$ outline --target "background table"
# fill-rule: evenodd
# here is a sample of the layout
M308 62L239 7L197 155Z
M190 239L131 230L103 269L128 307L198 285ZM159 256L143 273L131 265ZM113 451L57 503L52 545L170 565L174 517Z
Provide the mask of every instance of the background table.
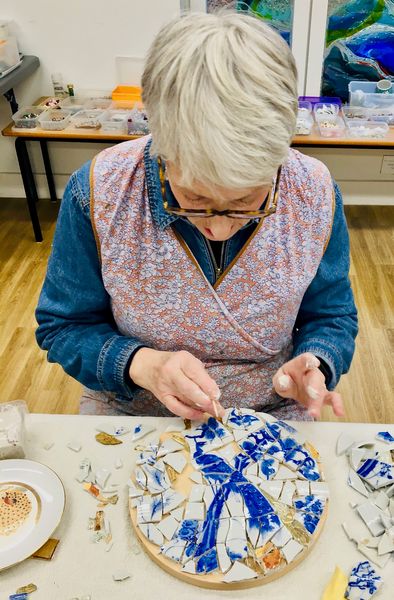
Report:
M57 200L55 185L47 146L48 142L62 141L71 142L117 143L133 139L140 136L118 135L103 132L99 130L75 129L68 127L62 131L50 131L39 129L14 129L11 122L2 132L3 136L15 138L15 147L19 164L30 216L36 241L39 242L43 239L36 205L38 197L34 176L32 169L27 145L27 141L36 141L40 143L50 197L53 202ZM293 147L315 147L374 149L394 149L394 127L391 127L388 136L382 139L348 138L323 138L318 133L316 124L314 126L311 134L307 136L295 136L292 143ZM36 104L40 104L46 97L37 99Z
M3 94L6 99L10 104L11 112L14 113L18 111L18 105L13 88L18 84L23 81L39 67L40 63L38 57L27 55L23 57L20 65L6 76L0 78L0 94Z
M67 600L90 593L93 600L141 600L146 599L179 600L216 600L223 598L250 600L320 600L322 592L337 564L348 574L353 566L364 558L344 534L341 524L344 520L368 536L366 528L350 507L349 502L360 502L364 498L347 486L347 458L335 456L335 448L338 435L344 430L358 439L374 438L376 432L390 428L384 425L325 423L299 423L295 424L320 451L331 496L328 518L322 533L311 553L299 566L279 580L249 590L224 592L197 588L183 583L164 572L142 552L135 554L136 539L130 524L126 483L135 465L135 454L130 434L122 437L123 444L116 446L101 446L94 439L96 425L105 422L133 426L143 420L139 418L43 415L29 415L27 421L28 434L27 457L46 464L57 472L66 487L66 508L61 524L53 536L61 541L51 561L31 559L0 573L0 599L4 600L20 586L34 581L39 590L32 595L32 600ZM91 458L94 468L105 466L112 467L116 458L121 458L124 464L122 469L114 470L110 482L121 484L118 504L104 509L110 520L114 544L110 552L105 552L105 542L95 544L89 540L93 532L87 530L88 518L95 515L97 503L75 479L80 461L85 457ZM392 559L383 570L373 566L384 579L384 584L375 600L393 600L394 563ZM168 419L150 418L143 421L156 424L157 431L144 438L143 442L152 440L168 426ZM112 581L112 573L121 567L128 570L133 577L123 582ZM78 454L65 447L72 440L80 441L83 447ZM53 448L48 451L43 448L44 443L55 441Z

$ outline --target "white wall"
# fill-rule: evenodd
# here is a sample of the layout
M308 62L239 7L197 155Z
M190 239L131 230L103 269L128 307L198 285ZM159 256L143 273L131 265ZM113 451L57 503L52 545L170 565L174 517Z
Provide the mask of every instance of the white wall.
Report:
M107 0L69 0L61 2L51 2L47 0L0 0L0 19L12 20L20 48L24 53L39 56L41 63L40 68L22 84L16 87L15 92L20 106L28 105L41 95L52 94L51 73L62 72L64 84L73 83L77 92L81 89L112 90L118 82L116 56L144 56L154 36L162 24L179 14L180 0L151 0L147 2L139 0L117 0L113 3ZM49 146L57 185L60 193L70 173L105 146L101 145L56 143ZM0 136L0 197L22 197L24 194L12 139ZM42 162L37 143L31 143L33 162L41 197L48 197ZM1 95L0 100L0 129L4 128L10 120L10 107Z
M61 72L65 83L73 82L77 92L81 89L112 89L118 82L119 72L116 57L127 56L143 56L159 27L167 20L179 13L180 0L150 0L148 9L142 0L119 0L113 5L107 0L71 0L55 3L43 0L37 0L33 3L26 0L1 0L0 19L11 19L16 23L15 28L22 52L38 55L42 63L39 70L15 90L20 105L27 105L39 96L52 93L50 73ZM303 151L319 158L325 162L342 187L346 202L357 204L394 204L394 175L380 175L382 155L394 155L394 151L308 149ZM103 148L103 144L84 144L55 142L49 147L58 193L60 198L70 173ZM12 139L0 137L0 197L23 197L24 193ZM37 143L29 143L40 196L44 198L48 196L43 166ZM4 127L10 120L9 104L0 96L0 128Z

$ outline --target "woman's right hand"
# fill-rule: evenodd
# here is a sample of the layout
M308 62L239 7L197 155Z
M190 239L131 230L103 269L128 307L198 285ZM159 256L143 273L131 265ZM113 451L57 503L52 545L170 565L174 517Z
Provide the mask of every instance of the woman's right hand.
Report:
M213 416L218 415L222 417L224 413L224 409L218 402L220 391L216 383L209 375L202 362L187 351L169 352L156 350L144 347L137 351L132 360L129 371L129 375L136 385L148 390L171 412L181 417L193 420L203 419L203 413L209 413Z

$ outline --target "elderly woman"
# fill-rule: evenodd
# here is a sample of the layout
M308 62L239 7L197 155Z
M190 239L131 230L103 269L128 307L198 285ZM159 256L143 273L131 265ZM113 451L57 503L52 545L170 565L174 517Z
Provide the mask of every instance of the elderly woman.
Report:
M331 405L336 415L343 415L342 398L332 390L351 363L358 321L348 277L349 256L348 237L340 193L324 164L289 148L295 129L297 109L296 67L289 48L280 36L259 20L247 15L227 13L216 15L191 15L174 21L160 31L149 52L143 77L143 98L153 135L109 147L71 176L62 203L46 278L37 309L37 341L48 353L48 361L56 362L87 388L81 400L81 412L100 414L165 415L172 413L191 419L200 419L203 413L222 414L223 407L240 406L271 412L280 418L309 419L319 416L323 404Z

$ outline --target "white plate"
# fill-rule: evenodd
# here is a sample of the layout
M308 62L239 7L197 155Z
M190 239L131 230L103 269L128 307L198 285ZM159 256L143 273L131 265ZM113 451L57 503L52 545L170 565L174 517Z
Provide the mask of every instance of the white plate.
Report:
M56 473L46 466L31 460L11 459L0 461L0 493L6 489L11 488L19 489L25 492L30 503L28 507L29 513L27 517L13 532L6 535L0 529L0 570L14 565L29 557L45 543L59 524L64 511L65 501L65 493L63 485ZM0 494L0 502L5 502L3 501Z

